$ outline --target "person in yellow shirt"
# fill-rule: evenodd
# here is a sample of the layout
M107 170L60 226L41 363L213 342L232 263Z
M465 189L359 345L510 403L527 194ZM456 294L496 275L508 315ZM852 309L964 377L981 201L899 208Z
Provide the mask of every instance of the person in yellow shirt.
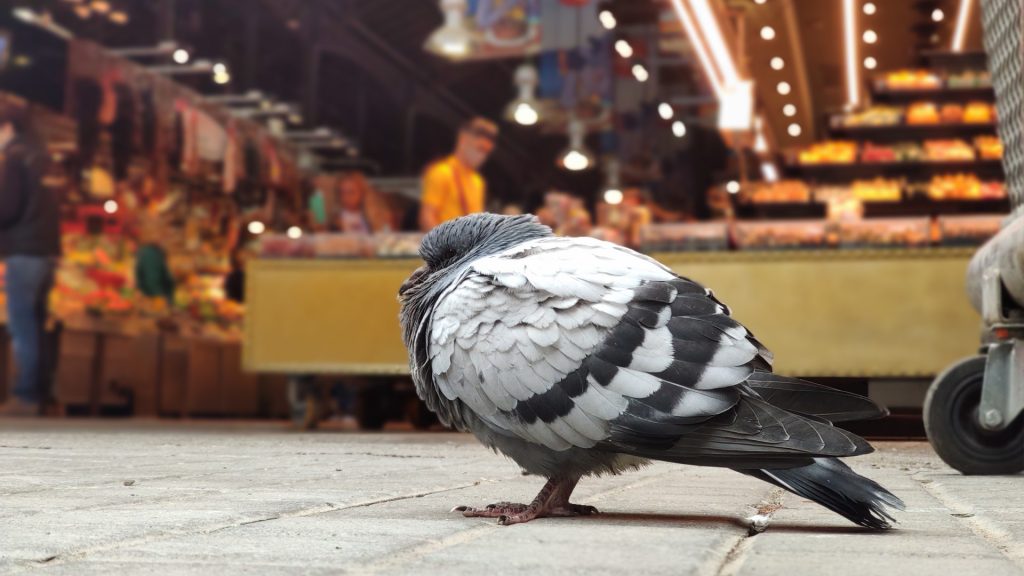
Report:
M486 188L485 181L478 171L492 152L496 143L498 132L496 124L484 118L476 118L461 126L455 149L451 155L430 165L424 173L419 223L422 231L428 231L443 222L470 214L484 211Z

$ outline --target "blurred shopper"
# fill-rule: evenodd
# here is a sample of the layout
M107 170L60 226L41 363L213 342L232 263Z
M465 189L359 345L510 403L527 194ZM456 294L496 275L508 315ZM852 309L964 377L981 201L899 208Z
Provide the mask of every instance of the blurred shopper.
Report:
M155 218L148 218L143 221L139 231L140 245L136 254L135 273L136 286L143 295L150 298L163 298L169 308L174 302L175 281L168 265L167 253L160 244L162 230Z
M396 227L393 215L386 201L368 182L363 174L358 172L351 172L341 176L338 183L339 201L338 220L337 224L340 231L348 233L362 233L366 234L393 231Z
M28 130L28 116L21 110L0 108L0 253L6 259L7 328L11 336L17 373L12 398L0 407L0 416L34 416L39 414L41 404L49 399L49 382L54 359L46 343L46 327L49 293L53 285L55 268L60 254L59 205L56 191L42 184L48 156L45 148Z
M484 210L486 189L485 181L478 171L493 151L498 135L497 125L485 118L476 118L461 126L453 154L431 165L424 173L420 215L420 226L423 231L427 231L448 220Z

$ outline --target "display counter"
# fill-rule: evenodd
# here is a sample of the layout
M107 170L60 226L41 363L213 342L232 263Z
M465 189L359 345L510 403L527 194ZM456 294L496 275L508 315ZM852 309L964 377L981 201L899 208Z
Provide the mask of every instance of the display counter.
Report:
M653 254L676 272L709 286L776 355L776 371L796 376L892 378L934 376L954 361L976 351L979 320L964 292L965 271L973 248L921 248L864 250L802 250L762 252L682 252ZM404 279L420 264L418 260L263 259L250 262L247 274L247 310L242 360L246 371L278 373L407 374L407 359L399 331L397 292Z

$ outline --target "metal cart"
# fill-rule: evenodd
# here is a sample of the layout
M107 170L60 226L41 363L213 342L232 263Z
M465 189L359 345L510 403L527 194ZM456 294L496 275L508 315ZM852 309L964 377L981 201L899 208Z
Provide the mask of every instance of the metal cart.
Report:
M1022 53L1024 49L1024 0L983 0L981 4L985 46L995 89L1008 189L1014 208L1000 232L977 252L969 265L967 282L971 303L983 315L982 353L953 364L932 383L924 403L924 423L929 438L935 450L946 463L965 474L1010 474L1024 471L1024 65Z

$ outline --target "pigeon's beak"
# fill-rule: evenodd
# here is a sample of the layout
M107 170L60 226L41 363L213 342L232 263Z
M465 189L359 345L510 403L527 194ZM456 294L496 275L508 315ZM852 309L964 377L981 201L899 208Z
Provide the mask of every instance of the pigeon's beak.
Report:
M399 290L399 298L404 297L405 293L420 282L422 278L428 271L426 265L419 267L411 274L409 278L404 281Z

